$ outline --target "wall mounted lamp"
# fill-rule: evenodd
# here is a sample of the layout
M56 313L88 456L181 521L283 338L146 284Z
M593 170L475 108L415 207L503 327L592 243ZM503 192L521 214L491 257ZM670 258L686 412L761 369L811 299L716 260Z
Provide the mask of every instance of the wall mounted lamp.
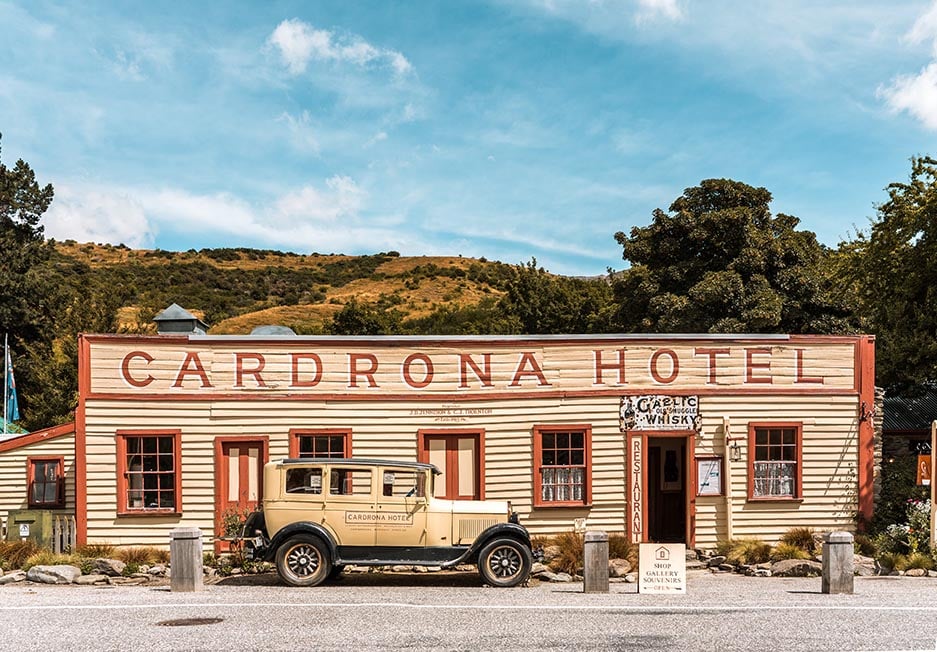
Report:
M729 441L731 442L729 448L729 458L731 462L740 462L742 458L740 445L739 447L738 442L738 438L730 438Z
M876 414L876 408L874 404L869 410L866 402L862 401L860 406L859 413L859 421L863 422L874 418Z

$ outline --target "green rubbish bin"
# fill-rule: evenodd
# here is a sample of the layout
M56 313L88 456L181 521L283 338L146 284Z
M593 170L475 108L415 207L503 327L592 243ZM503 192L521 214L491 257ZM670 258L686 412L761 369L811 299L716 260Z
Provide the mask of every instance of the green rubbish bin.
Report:
M43 547L51 547L53 534L53 513L48 510L13 510L8 514L6 538L9 541L16 541L28 539Z

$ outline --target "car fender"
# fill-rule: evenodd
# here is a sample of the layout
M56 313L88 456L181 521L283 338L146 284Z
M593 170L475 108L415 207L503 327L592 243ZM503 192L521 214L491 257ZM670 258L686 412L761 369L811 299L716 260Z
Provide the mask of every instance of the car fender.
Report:
M481 533L479 535L472 544L466 554L462 556L461 560L475 559L479 551L488 543L494 539L499 538L507 538L516 540L531 549L531 542L529 533L524 527L518 524L507 522L509 523L500 523L488 528Z
M337 551L336 544L330 532L325 528L319 524L306 521L301 521L292 523L278 531L271 540L265 551L264 558L266 561L270 561L275 557L277 549L286 541L295 535L304 534L312 535L318 537L325 543L328 548L329 554L332 560L337 559Z

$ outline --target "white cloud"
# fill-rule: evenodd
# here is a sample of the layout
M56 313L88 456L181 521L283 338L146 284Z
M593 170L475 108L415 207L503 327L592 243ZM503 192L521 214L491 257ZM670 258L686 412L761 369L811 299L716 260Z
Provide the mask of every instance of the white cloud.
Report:
M66 185L56 184L54 201L43 219L46 236L60 240L71 239L82 242L105 242L115 244L122 243L133 248L145 248L151 246L154 239L154 231L147 219L142 205L130 195L122 192L110 192L93 189L81 189Z
M403 75L409 73L413 67L403 54L393 50L374 47L358 35L338 35L331 31L318 29L298 19L285 20L278 25L268 39L268 44L276 48L291 74L298 75L304 73L311 60L339 62L346 62L362 67L370 65L385 65L393 69L396 74Z
M334 222L340 218L356 218L367 195L352 179L346 176L333 176L326 181L326 190L321 190L311 185L304 186L298 190L288 193L275 202L273 215L275 223L299 225L313 223Z
M296 150L314 153L319 153L319 143L311 123L311 117L308 111L304 111L297 117L286 112L282 113L276 120L285 124L290 133L290 143Z
M385 131L381 131L376 133L373 137L366 142L363 147L367 148L371 147L380 142L386 141L388 139L388 135Z
M672 20L679 20L683 18L683 13L676 0L637 0L638 10L636 14L635 19L639 25L654 19L661 18Z
M885 99L890 109L895 112L906 111L923 123L926 128L937 131L937 62L933 62L928 65L917 75L905 75L897 77L890 86L879 89L878 95Z
M934 1L928 11L917 19L912 27L905 35L903 40L907 43L916 44L931 42L932 61L921 69L917 75L900 75L894 78L889 86L880 86L876 95L885 101L891 111L896 113L907 112L918 120L929 130L937 131L937 1Z

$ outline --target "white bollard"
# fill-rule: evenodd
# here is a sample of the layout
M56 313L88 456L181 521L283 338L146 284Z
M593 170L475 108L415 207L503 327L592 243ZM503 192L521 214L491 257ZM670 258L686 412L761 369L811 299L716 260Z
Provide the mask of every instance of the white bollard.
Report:
M171 538L170 545L171 582L170 587L172 592L191 592L203 590L203 570L202 531L196 527L180 527L173 529L170 533Z

